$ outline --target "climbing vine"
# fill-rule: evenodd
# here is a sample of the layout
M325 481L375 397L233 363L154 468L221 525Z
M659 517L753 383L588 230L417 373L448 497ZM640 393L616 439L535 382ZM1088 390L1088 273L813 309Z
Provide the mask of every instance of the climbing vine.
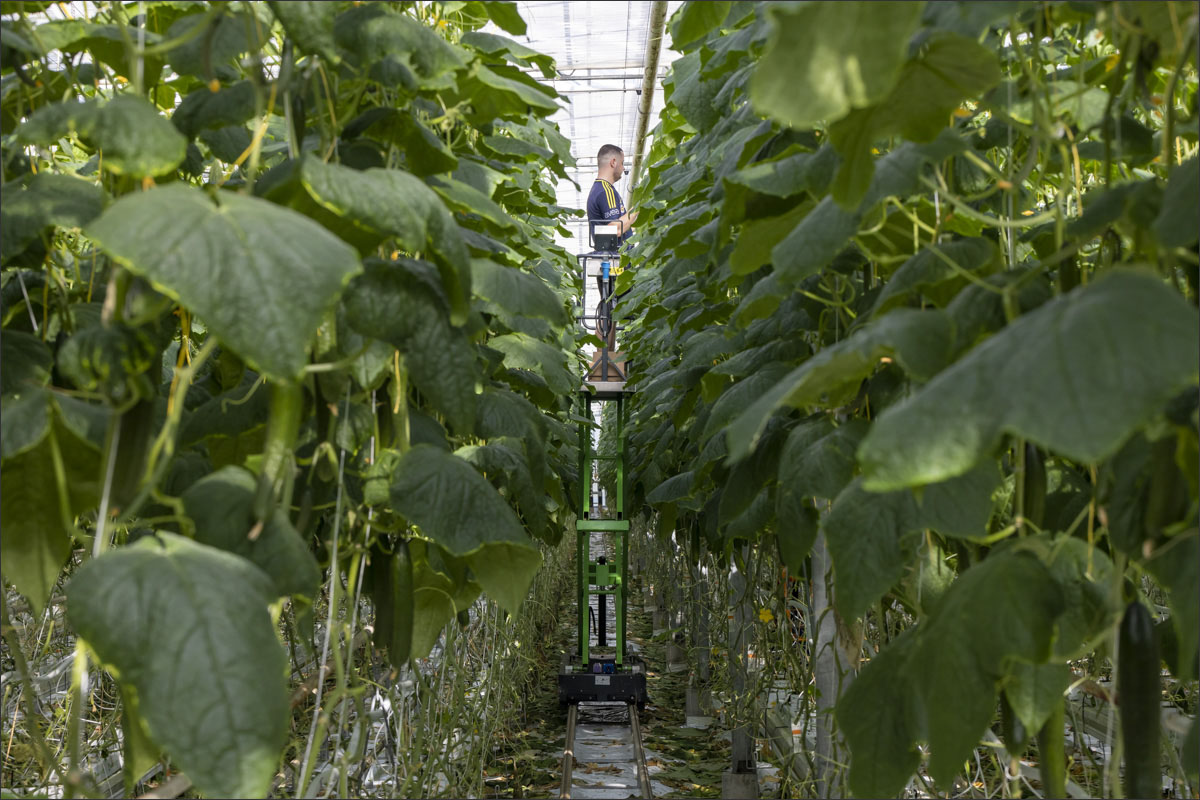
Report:
M535 574L572 520L575 432L568 419L580 339L568 317L576 287L571 256L553 241L566 210L556 205L554 182L573 164L569 142L547 118L563 100L528 72L554 76L553 60L483 26L522 36L526 27L512 3L85 3L87 17L61 3L23 2L3 5L2 149L3 171L3 576L25 599L5 616L7 653L21 656L10 614L43 620L65 601L68 629L78 636L62 748L49 745L40 714L26 713L21 735L33 743L41 786L60 783L71 796L98 791L83 769L83 714L91 665L103 666L119 684L126 790L163 757L211 796L261 796L281 784L298 794L332 778L316 759L328 739L340 754L340 789L348 791L343 731L349 708L366 720L361 694L374 673L356 656L368 618L375 644L422 697L463 696L482 675L411 674L434 651L461 656L473 646L446 623L489 619L483 639L513 627ZM424 700L417 744L449 728ZM477 792L479 777L446 770L459 788ZM433 759L419 776L423 792L438 788ZM497 721L485 714L471 742L486 741ZM20 669L26 699L34 692L27 665Z
M830 606L812 612L837 628L826 640L809 631L818 689L836 716L826 723L849 748L848 775L828 760L818 768L857 796L895 796L918 770L947 792L994 719L1009 719L1002 744L1015 760L1038 737L1044 790L1063 797L1062 707L1068 688L1112 673L1196 687L1199 539L1197 531L1197 207L1197 11L1183 3L688 3L673 21L677 59L666 82L667 100L633 204L641 209L639 236L620 281L634 366L629 495L694 562L739 563L746 544L810 581L808 603L830 591ZM1182 772L1158 746L1159 708L1120 705L1127 796L1134 772L1197 781L1195 703ZM1161 653L1135 656L1117 640L1139 608L1156 631L1130 638ZM836 642L838 680L821 688L820 665ZM1118 792L1115 767L1102 789Z

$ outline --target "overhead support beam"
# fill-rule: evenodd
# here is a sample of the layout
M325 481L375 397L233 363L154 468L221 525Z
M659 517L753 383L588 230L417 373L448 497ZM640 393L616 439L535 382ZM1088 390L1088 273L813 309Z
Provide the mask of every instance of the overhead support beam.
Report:
M647 133L655 88L658 80L658 64L667 15L667 0L654 0L651 11L644 62L643 83L638 110L638 116L634 149L634 156L629 186L631 195L639 179L644 156L643 152Z

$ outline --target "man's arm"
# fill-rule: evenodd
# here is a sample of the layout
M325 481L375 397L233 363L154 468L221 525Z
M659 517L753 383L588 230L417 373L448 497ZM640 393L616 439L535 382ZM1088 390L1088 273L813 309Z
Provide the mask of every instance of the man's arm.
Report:
M631 210L617 219L616 222L620 223L622 227L622 231L627 231L631 229L638 216L638 210Z

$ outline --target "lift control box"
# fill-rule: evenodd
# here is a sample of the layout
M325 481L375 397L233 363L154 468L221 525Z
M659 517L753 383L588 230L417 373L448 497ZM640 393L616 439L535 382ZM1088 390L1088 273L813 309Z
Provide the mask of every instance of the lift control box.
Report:
M605 224L596 224L591 228L594 250L601 252L614 252L618 250L624 231L623 226L617 222Z

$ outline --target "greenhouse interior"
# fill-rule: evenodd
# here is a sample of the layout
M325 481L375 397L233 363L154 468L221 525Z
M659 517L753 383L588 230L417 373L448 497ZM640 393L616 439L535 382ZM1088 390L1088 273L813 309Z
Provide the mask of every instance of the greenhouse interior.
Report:
M5 0L0 6L0 533L2 798L1200 798L1200 221L1198 3L1143 0L663 2Z

